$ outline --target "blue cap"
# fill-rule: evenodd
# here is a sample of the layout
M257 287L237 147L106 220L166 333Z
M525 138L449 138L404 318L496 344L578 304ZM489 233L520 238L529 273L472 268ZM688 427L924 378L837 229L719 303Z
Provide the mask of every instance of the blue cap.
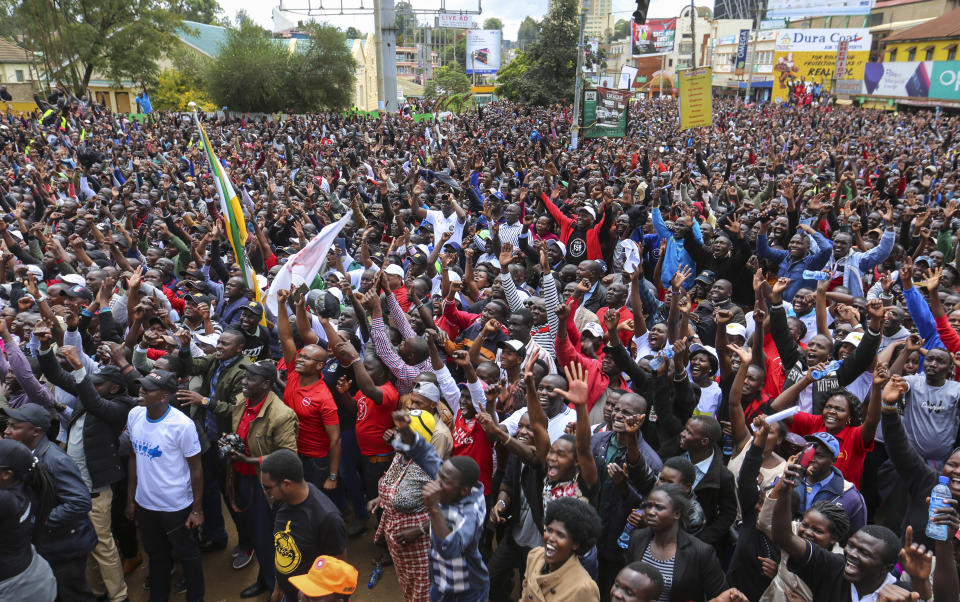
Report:
M838 440L832 435L826 432L818 432L806 436L805 440L816 443L819 443L827 447L832 453L834 460L839 456L840 448Z

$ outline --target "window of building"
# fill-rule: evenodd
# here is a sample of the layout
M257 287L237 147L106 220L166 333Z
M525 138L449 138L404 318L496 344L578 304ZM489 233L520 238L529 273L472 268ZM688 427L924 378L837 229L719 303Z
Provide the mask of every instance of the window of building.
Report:
M896 61L897 53L897 49L895 48L891 50L890 49L889 58L888 60L891 62L895 62Z
M956 60L957 49L957 45L953 45L946 48L947 52L946 60L951 61Z
M15 78L17 82L23 82L24 80L24 71L22 70L16 70L15 73Z
M914 61L916 58L916 50L918 50L914 47L912 47L908 49L908 56L907 60L910 61Z
M925 56L924 60L929 61L933 60L934 49L933 46L929 46L931 47L927 47L924 51Z
M674 62L672 58L670 59L668 59L668 67L673 67L673 64Z

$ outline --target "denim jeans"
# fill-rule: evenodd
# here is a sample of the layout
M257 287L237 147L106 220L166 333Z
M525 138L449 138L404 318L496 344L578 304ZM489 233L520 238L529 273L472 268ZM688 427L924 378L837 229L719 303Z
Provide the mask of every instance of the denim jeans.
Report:
M489 582L488 580L481 591L469 591L457 594L444 594L440 592L436 584L431 585L431 602L486 602L489 598Z

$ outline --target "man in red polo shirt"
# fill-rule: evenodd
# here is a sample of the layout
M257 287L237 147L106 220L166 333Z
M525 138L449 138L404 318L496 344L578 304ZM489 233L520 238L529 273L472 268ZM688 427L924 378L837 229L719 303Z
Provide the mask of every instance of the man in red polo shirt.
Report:
M276 365L271 361L266 360L241 366L246 372L242 380L242 391L232 409L232 425L234 431L247 445L247 454L232 453L231 457L237 480L237 500L239 528L245 528L250 535L260 568L256 582L241 592L243 598L255 596L275 589L273 522L269 504L261 486L257 468L264 456L283 448L297 452L297 415L270 390L277 377Z
M336 489L341 453L340 427L337 407L330 391L323 380L323 369L328 356L326 351L318 345L306 345L298 352L294 341L287 306L291 291L281 290L278 294L278 307L277 328L285 362L288 368L286 387L284 391L284 403L295 411L299 422L299 431L297 439L297 450L303 462L305 478L321 490L332 493Z

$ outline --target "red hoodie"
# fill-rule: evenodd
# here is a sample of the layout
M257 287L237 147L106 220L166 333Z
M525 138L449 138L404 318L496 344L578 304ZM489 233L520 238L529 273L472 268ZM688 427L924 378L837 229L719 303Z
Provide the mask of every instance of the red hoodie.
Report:
M560 239L567 246L575 227L576 220L565 215L561 211L544 192L541 197L548 210L555 221L559 224L561 229ZM603 228L606 215L605 212L599 218L594 227L587 231L585 237L587 244L587 258L591 260L603 260L603 255L602 246L599 240L599 235Z

